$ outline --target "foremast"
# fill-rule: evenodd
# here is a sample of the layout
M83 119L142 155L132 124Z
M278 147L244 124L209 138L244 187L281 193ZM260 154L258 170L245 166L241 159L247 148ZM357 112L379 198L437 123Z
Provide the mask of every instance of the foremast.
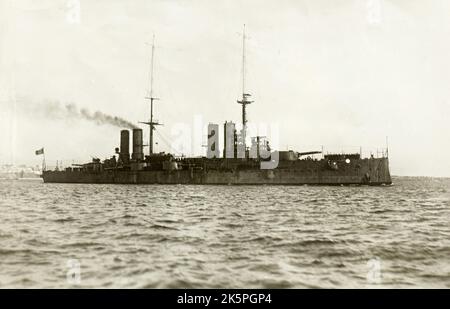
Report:
M242 65L242 98L239 100L237 100L237 103L242 105L242 129L241 133L243 152L244 150L245 157L247 157L246 136L247 123L246 106L254 102L248 98L252 96L246 92L245 88L246 76L246 42L245 23L243 29L243 42Z

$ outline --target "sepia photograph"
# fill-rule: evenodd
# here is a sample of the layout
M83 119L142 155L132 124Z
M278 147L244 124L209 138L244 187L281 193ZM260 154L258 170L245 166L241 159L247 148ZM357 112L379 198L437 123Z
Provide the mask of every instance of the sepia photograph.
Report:
M215 304L277 304L276 290L343 289L450 289L450 1L438 0L208 0L0 0L0 289L122 289L173 290L168 303L208 306Z

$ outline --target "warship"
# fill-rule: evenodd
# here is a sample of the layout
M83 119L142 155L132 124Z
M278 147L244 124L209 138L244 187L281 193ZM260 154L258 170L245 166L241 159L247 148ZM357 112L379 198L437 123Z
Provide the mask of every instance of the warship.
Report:
M247 106L253 102L250 94L245 91L245 43L246 39L244 26L243 39L242 72L242 96L237 102L242 107L242 124L226 121L223 126L223 152L219 148L219 124L208 123L208 138L206 155L201 157L185 157L163 152L154 152L154 132L160 124L153 116L154 101L158 99L153 94L153 74L154 40L152 45L151 68L149 94L146 98L150 101L150 120L142 123L149 126L149 135L148 154L144 155L143 132L141 128L126 129L120 131L120 147L115 148L116 155L102 161L95 157L89 163L73 165L64 169L44 170L41 176L45 183L135 184L175 184L228 185L388 185L392 184L389 168L388 148L380 156L363 158L361 153L324 153L323 150L302 152L291 150L284 151L272 150L268 140L265 136L250 137L252 145L247 145ZM130 155L130 136L132 151Z

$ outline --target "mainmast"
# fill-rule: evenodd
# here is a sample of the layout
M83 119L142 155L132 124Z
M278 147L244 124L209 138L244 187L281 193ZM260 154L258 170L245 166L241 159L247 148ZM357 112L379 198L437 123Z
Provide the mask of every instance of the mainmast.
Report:
M153 91L154 69L154 59L155 43L154 45L155 40L155 36L153 34L153 38L151 52L151 57L150 78L150 87L149 94L144 98L150 100L150 121L148 122L141 122L148 125L149 125L149 155L153 155L153 131L155 130L155 126L160 125L162 125L156 121L153 120L153 103L155 100L159 100L159 98L154 97Z
M245 91L246 71L246 51L245 47L246 39L245 29L245 25L244 23L243 32L243 43L242 66L242 99L237 101L237 103L242 105L242 132L241 134L244 152L245 154L246 152L246 128L247 124L246 111L246 105L253 103L253 101L250 101L249 98L251 95Z

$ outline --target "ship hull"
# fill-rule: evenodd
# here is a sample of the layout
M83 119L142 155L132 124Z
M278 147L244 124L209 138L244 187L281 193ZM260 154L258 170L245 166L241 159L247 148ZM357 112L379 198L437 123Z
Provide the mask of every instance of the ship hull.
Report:
M340 162L336 170L329 169L324 160L315 161L309 160L300 160L292 162L281 162L277 168L265 170L259 169L244 169L234 168L230 169L205 167L204 169L162 170L140 170L136 171L115 169L103 171L45 171L42 176L45 183L51 183L134 184L188 184L211 185L388 185L392 183L389 171L389 165L387 157L376 159L364 159L356 160L350 163Z

